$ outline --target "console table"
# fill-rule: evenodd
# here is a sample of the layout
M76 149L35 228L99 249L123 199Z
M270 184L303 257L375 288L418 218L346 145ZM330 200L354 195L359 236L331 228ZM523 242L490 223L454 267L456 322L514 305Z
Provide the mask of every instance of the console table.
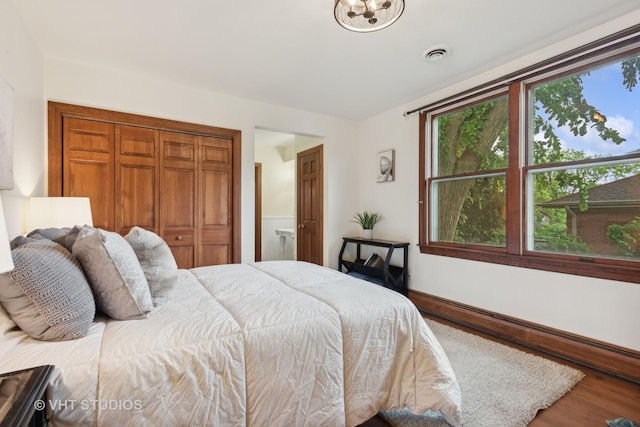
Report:
M357 237L343 237L343 243L339 255L339 262L338 267L340 271L346 270L347 274L352 274L396 291L401 293L407 296L408 282L408 242L400 242L384 240L370 239L365 239ZM386 250L386 254L383 258L384 262L381 267L373 267L364 264L366 260L361 257L361 246L367 246L383 248ZM390 262L395 249L399 249L403 251L403 262L402 266L391 265ZM350 244L356 245L356 260L344 260L343 257L346 247Z

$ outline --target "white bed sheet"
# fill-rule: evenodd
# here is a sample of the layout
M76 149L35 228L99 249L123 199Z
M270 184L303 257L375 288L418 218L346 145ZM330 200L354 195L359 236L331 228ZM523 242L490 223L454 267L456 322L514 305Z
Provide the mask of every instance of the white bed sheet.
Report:
M180 271L179 280L166 305L156 308L147 319L127 321L97 320L88 336L80 340L58 343L40 342L9 326L10 319L0 317L0 371L5 372L43 364L57 365L49 390L51 400L94 401L82 408L51 413L52 426L87 424L105 425L325 426L354 426L372 417L378 410L407 407L418 414L428 409L440 410L452 425L460 425L460 390L444 352L412 303L400 294L323 267L289 260L259 263L216 266Z
M346 425L356 425L369 419L380 409L399 409L406 407L418 415L429 409L443 412L448 422L453 425L459 425L461 395L455 376L444 351L416 308L408 299L394 291L346 275L337 271L304 263L285 261L254 264L257 268L291 287L295 291L307 294L329 306L339 314L340 318L343 347Z
M16 326L4 309L0 305L0 374L45 365L56 365L50 380L46 399L57 409L50 412L51 424L61 426L95 425L95 412L90 408L97 399L99 358L102 338L106 322L104 318L96 318L86 337L77 340L58 342L41 341L30 337Z

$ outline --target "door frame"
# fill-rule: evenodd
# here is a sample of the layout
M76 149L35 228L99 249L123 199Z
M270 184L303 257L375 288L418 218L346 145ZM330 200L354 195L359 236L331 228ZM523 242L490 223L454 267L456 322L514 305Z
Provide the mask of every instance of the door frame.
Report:
M254 179L255 183L255 250L254 261L257 262L262 260L262 184L262 163L256 162L254 167L255 177Z

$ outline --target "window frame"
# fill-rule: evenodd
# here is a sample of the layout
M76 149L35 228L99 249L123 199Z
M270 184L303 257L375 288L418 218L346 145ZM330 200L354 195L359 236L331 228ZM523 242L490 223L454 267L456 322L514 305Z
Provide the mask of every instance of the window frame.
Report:
M559 163L536 165L527 163L530 157L527 131L530 119L528 99L531 87L587 69L635 54L640 54L640 25L535 65L512 75L490 82L483 86L407 113L419 112L419 250L424 253L533 269L636 283L640 283L640 261L535 251L527 248L528 229L527 178L531 173ZM508 164L506 171L506 247L431 241L431 163L434 153L431 139L432 117L448 110L462 109L506 94L509 98L508 137L509 141ZM607 159L622 160L635 159L640 163L640 154L626 154L619 156L612 156ZM574 164L582 166L591 162L598 163L597 159L560 163L564 167Z
M472 105L479 105L496 100L502 97L507 97L508 103L512 102L508 88L497 88L461 103L457 102L451 105L445 105L441 108L434 109L428 112L428 117L436 116L440 117L463 109ZM433 182L444 182L451 180L470 178L474 177L479 178L500 175L504 175L507 183L508 167L483 171L470 172L443 176L439 175L435 177L430 173L427 179L427 195L426 199L429 201L428 210L432 209L434 205L434 201L432 195ZM433 244L446 247L474 247L481 248L486 251L503 253L506 252L506 241L504 247L467 243L461 243L438 241ZM428 168L430 172L433 168L437 157L435 144L429 144L430 153L429 157L430 161ZM432 242L434 224L429 217L428 222L428 234L427 241ZM433 120L427 119L426 124L426 135L433 135L434 131L432 124ZM509 204L508 194L505 202L507 207ZM510 156L511 147L510 146L508 156ZM510 119L508 124L510 132ZM512 106L509 105L509 112ZM509 158L508 163L512 160Z

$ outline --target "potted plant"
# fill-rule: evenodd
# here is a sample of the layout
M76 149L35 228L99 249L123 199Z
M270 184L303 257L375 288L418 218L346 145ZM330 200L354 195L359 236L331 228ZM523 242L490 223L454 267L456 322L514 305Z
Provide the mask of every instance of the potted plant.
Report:
M362 237L365 239L373 239L373 227L384 218L380 213L375 212L363 211L364 212L359 212L354 215L355 220L351 221L357 223L362 227Z

